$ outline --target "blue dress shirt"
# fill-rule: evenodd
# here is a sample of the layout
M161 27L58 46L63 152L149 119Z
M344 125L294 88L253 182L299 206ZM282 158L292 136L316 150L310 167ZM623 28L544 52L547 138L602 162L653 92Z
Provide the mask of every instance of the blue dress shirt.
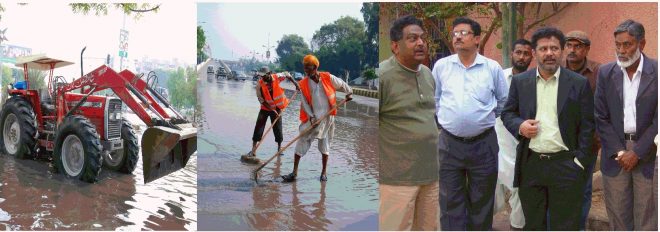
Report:
M507 83L502 68L496 61L477 54L474 63L466 68L460 61L458 55L455 54L441 59L436 62L432 71L436 84L435 99L437 112L436 113L438 122L444 129L457 136L464 137L470 137L478 135L487 129L494 126L496 118L500 115L507 99L508 93Z

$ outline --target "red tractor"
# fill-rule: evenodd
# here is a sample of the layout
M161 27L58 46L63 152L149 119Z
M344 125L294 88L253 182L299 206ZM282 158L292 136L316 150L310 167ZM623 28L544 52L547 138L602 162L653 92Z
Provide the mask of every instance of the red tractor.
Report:
M67 176L89 182L95 182L102 167L124 173L131 173L135 170L139 156L137 136L130 122L122 116L122 104L125 103L147 126L141 141L142 155L145 184L184 167L196 149L197 129L170 106L169 102L149 85L149 77L146 81L126 69L118 73L104 65L83 76L81 56L81 77L69 83L61 76L53 77L53 69L74 63L38 55L17 58L17 66L23 66L25 81L15 83L9 86L8 98L0 113L0 144L5 153L21 158L25 158L44 151L51 154L57 170ZM31 90L27 69L49 70L47 90ZM106 89L112 90L116 96L93 95Z

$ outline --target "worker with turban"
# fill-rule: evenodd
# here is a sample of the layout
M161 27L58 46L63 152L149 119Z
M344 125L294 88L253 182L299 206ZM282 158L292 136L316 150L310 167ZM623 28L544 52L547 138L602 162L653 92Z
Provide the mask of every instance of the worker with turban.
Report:
M284 182L292 182L296 180L297 172L300 159L306 154L314 140L318 138L318 148L322 156L322 169L319 181L327 181L326 169L327 165L328 157L330 153L330 146L334 133L336 110L330 111L337 103L335 95L336 91L340 91L346 93L347 102L351 100L352 90L350 86L341 79L327 72L319 72L318 69L320 65L318 58L311 54L304 57L302 62L306 76L299 83L303 99L301 100L300 119L301 123L299 127L299 131L303 131L316 123L318 119L329 113L330 115L318 123L312 131L302 136L296 145L293 172L287 175L282 176Z

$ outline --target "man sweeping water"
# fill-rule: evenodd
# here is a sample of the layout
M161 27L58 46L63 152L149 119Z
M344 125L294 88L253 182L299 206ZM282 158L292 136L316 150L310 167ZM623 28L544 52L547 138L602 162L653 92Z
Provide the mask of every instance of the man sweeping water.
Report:
M272 124L273 123L273 131L278 147L279 151L283 140L282 127L282 119L277 120L279 115L288 105L289 101L286 96L284 91L280 86L280 82L287 78L295 85L297 90L299 90L298 83L293 79L289 73L277 74L272 74L267 66L263 66L257 74L261 77L256 88L256 94L261 106L255 126L252 139L253 143L252 151L248 153L244 159L247 162L254 160L257 160L255 152L257 145L261 140L263 136L266 123L269 117Z
M296 180L299 162L302 156L306 154L310 147L313 140L318 139L318 148L322 156L322 169L319 181L327 181L326 169L329 153L330 144L334 135L335 121L336 110L329 111L337 104L336 99L336 91L340 91L346 93L346 100L351 101L352 89L347 83L328 72L318 72L319 65L319 61L314 55L308 55L303 58L303 64L306 75L304 79L299 82L299 84L303 98L301 102L300 119L301 123L299 127L299 131L303 132L325 114L330 113L330 115L317 124L315 128L311 132L304 135L296 144L293 172L287 175L282 176L284 182L292 182Z

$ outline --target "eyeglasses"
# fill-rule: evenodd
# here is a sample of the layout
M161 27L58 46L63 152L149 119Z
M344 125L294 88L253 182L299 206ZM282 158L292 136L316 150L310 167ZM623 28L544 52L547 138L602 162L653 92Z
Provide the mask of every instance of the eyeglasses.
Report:
M464 37L470 34L473 34L473 32L462 30L460 31L455 31L451 32L451 35L454 37Z

